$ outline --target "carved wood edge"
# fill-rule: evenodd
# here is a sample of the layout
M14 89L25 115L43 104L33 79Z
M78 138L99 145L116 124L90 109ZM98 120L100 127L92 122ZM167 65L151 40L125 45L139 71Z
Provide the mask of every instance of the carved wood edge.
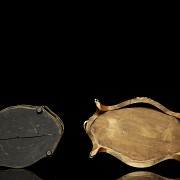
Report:
M61 118L48 107L44 105L42 107L48 112L56 119L59 124L60 122L60 124L62 128L62 135L64 132L64 124Z
M90 158L92 158L99 152L104 152L109 153L116 157L121 159L123 162L127 162L128 161L130 165L134 166L138 163L139 166L139 162L134 161L127 157L123 156L124 155L118 156L120 155L109 148L99 145L99 144L94 135L90 130L90 128L92 124L96 119L100 113L107 111L110 111L119 109L132 104L139 103L145 103L150 104L154 106L162 111L168 115L175 117L179 119L180 119L180 113L174 112L164 106L156 101L150 98L146 97L135 97L137 98L130 99L115 105L110 106L102 105L98 99L95 99L95 103L97 107L96 111L95 112L89 119L84 122L83 126L85 130L92 142L93 147L89 155ZM170 157L167 156L163 158L158 160L156 158L155 160L153 159L149 160L149 162L145 161L146 162L141 162L141 167L147 167L155 164L158 162L160 162L170 158ZM172 158L177 160L180 161L180 152L173 154L173 156Z
M97 99L95 99L95 103L98 109L102 111L106 111L119 109L128 105L134 104L137 103L145 103L150 104L154 106L162 111L167 114L171 116L173 116L177 118L180 118L180 113L174 112L170 110L161 104L154 100L150 98L146 97L138 97L128 100L125 101L115 105L110 106L106 106L100 103L101 102Z

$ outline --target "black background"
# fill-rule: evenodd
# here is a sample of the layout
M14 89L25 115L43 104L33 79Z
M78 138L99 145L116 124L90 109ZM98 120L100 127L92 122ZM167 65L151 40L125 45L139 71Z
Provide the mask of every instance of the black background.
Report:
M109 105L113 105L132 98L144 96L151 98L175 112L180 112L179 73L179 67L178 63L179 57L179 37L177 23L175 22L176 12L171 17L167 14L158 13L158 9L151 11L145 15L146 9L142 12L136 11L130 15L128 12L122 14L117 11L110 15L107 10L102 14L100 12L97 16L91 11L86 12L87 9L69 14L70 10L62 13L61 10L51 13L45 8L42 14L38 9L31 11L25 8L12 14L4 13L3 31L1 34L1 67L0 102L0 109L13 105L23 104L40 105L46 105L59 116L64 121L65 129L62 139L52 157L43 159L34 164L26 169L33 172L44 180L67 179L116 179L128 173L136 171L147 171L155 173L168 178L180 178L180 173L179 162L172 160L167 160L148 168L142 169L130 167L108 154L102 153L97 154L94 158L90 159L89 156L92 146L91 142L83 128L83 123L95 112L96 108L94 102L95 98L99 99L103 104ZM6 170L6 167L1 167L1 170Z

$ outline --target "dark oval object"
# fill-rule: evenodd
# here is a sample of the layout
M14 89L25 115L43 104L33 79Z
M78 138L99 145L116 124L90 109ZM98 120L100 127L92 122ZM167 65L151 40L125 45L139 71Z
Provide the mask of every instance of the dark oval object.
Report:
M63 134L64 130L64 126L63 122L60 117L53 112L46 106L19 105L15 106L11 106L4 109L0 111L0 166L10 167L15 168L21 168L29 166L33 164L41 159L52 155L54 152Z
M0 170L0 179L3 180L44 180L42 179L30 171L23 169L9 169L7 170Z
M94 157L98 152L104 152L108 153L122 161L127 164L134 167L143 168L151 166L165 160L172 159L180 161L180 113L173 112L165 107L159 103L149 98L145 97L138 97L120 103L116 105L108 106L103 105L96 99L95 101L97 108L96 112L86 121L84 122L84 126L85 130L92 142L93 147L90 153L90 157ZM148 104L148 107L143 107L141 103ZM133 108L132 104L136 104L137 106ZM132 106L125 107L129 105Z

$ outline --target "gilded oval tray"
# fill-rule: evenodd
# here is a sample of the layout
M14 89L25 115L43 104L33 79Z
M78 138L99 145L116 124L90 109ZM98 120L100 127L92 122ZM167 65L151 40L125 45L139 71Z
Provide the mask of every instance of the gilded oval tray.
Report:
M0 111L0 166L3 166L15 168L21 168L29 166L43 158L46 157L52 156L62 136L64 131L64 127L63 122L59 117L46 106L19 105L15 106L8 107Z
M94 157L98 152L105 152L110 154L127 164L134 167L148 167L156 164L162 161L169 159L174 159L180 161L180 113L173 112L165 107L159 103L149 98L145 97L138 97L120 103L116 105L108 106L101 104L99 100L96 99L95 101L97 108L96 112L83 124L85 130L92 142L92 149L90 153L90 157ZM142 106L142 103L151 105L147 107ZM131 105L136 104L135 108L127 105Z

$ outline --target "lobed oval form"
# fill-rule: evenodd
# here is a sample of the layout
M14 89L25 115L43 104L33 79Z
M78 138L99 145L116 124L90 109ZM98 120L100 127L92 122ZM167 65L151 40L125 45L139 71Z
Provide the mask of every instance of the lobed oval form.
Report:
M84 123L86 124L85 129L87 133L92 141L93 147L90 156L92 157L99 152L105 152L110 154L114 156L125 163L131 166L138 167L148 167L168 159L173 159L180 160L180 127L179 114L171 111L150 99L144 98L133 99L133 100L124 102L114 106L105 106L96 101L98 109L95 114L91 117ZM138 103L139 102L151 102L152 105L156 104L155 105L161 109L145 107L123 107L129 104L136 103L136 99Z

